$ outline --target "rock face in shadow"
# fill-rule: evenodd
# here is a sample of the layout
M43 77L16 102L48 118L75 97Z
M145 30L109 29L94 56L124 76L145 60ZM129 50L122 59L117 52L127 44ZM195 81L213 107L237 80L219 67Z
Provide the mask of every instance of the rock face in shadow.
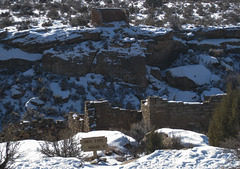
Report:
M106 77L113 79L118 80L129 83L139 85L143 87L147 86L146 71L146 65L145 58L139 56L126 58L124 57L118 57L118 53L110 52L105 51L107 52L102 52L96 55L96 62L91 66L90 71L91 72L104 75Z
M118 57L118 53L108 52L103 52L99 53L90 53L89 55L82 58L74 61L66 60L56 57L54 57L50 54L43 55L42 61L43 65L43 69L50 72L67 76L72 76L79 77L88 73L92 73L101 74L108 78L121 81L128 83L139 85L143 87L147 86L146 73L146 65L144 57L129 57L131 58Z
M158 41L154 41L148 45L149 55L147 55L147 64L151 66L155 66L161 68L161 69L165 69L175 60L179 57L179 54L184 53L186 53L187 49L187 46L182 43L183 42L172 40L174 39L166 40L162 39L164 40Z
M33 67L31 66L40 62L38 61L30 61L22 59L11 59L9 60L5 60L1 61L0 59L0 68L3 69L7 69L11 72L20 71L25 71Z
M42 62L43 69L46 71L55 73L60 75L78 77L86 74L89 73L89 67L91 58L90 57L84 57L84 59L78 60L77 59L72 61L70 60L65 60L48 53L48 54L43 55Z
M148 83L146 77L147 72L146 69L146 65L161 67L161 69L168 67L176 58L178 58L180 53L185 53L188 47L180 41L174 40L174 35L172 31L159 35L151 36L146 34L143 38L140 33L136 38L129 37L125 38L113 39L107 39L103 32L98 44L87 41L89 51L84 50L85 46L78 47L80 51L73 49L74 53L79 53L79 56L72 57L70 53L66 53L64 57L60 57L57 53L60 53L58 48L54 48L53 51L45 52L42 59L43 69L47 71L68 76L81 76L88 73L92 73L101 74L108 78L138 85L142 87L146 87ZM122 27L120 30L127 34Z
M90 73L101 74L107 78L121 81L138 85L143 87L147 86L146 72L146 66L152 66L157 67L161 70L168 68L180 55L186 53L189 49L208 52L211 50L219 49L224 53L238 53L240 48L240 43L238 40L240 36L240 28L212 29L187 30L180 32L176 32L163 28L153 31L149 28L136 27L132 26L127 27L121 26L114 26L110 29L105 27L64 30L66 29L39 29L28 31L18 32L13 35L6 33L1 34L2 38L1 42L21 49L24 51L36 53L37 52L43 53L42 62L43 70L61 75L77 77ZM34 63L27 61L12 59L14 60L0 61L0 67L15 71L18 70L23 71L29 69ZM177 85L181 89L188 90L196 87L192 81L183 77L181 80L168 76L168 82L174 86L174 82L178 84L183 83L182 87ZM219 39L223 39L216 44L212 42ZM212 38L211 43L205 42ZM228 48L228 46L233 46L234 49ZM228 42L224 39L231 39Z

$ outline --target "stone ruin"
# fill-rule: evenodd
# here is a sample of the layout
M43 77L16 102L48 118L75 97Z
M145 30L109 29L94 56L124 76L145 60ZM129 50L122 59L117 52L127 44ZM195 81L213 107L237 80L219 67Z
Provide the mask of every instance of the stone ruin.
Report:
M154 127L159 128L169 127L170 128L183 129L200 132L205 133L207 132L212 114L217 105L221 102L223 95L217 95L215 96L205 97L205 101L200 103L201 102L189 102L173 101L169 101L160 97L156 96L152 96L145 100L141 100L141 110L144 121L149 123L153 125Z
M150 124L156 128L163 128L165 127L190 130L203 133L207 132L211 117L214 110L221 101L224 95L218 95L206 97L204 102L191 102L169 101L158 96L150 96L145 100L141 100L141 110L134 110L122 109L118 107L111 107L111 104L107 100L85 101L85 110L84 114L79 114L76 112L69 112L68 121L55 121L52 119L42 119L38 121L28 122L23 122L11 125L8 131L3 131L0 135L0 141L4 141L4 135L10 131L13 138L11 139L16 140L31 139L44 140L48 138L49 134L54 135L69 128L73 133L82 132L87 132L93 130L130 130L132 124L140 122L142 120L148 124Z
M35 120L30 122L28 121L23 121L19 123L11 123L5 128L3 130L0 134L0 142L2 142L6 141L6 138L12 140L16 141L17 140L31 139L42 140L47 140L51 137L49 136L56 136L56 134L61 132L68 128L68 125L66 121L54 121L54 119L43 119L39 120Z
M90 101L85 102L84 126L85 128L81 131L102 130L129 130L132 124L140 122L142 119L148 124L150 124L156 128L162 128L166 127L173 128L178 128L200 132L205 133L207 132L211 117L213 112L216 107L221 101L224 95L218 95L214 96L205 97L205 101L201 103L199 102L189 102L173 101L169 101L158 96L150 96L145 100L141 100L141 110L131 110L111 107L110 103L106 100ZM72 119L78 116L84 116L82 115L70 115L69 119L75 124L72 125L80 125L81 121L78 120L80 117L76 120Z
M129 14L128 10L124 9L116 8L92 8L91 15L91 23L92 25L101 26L105 26L106 23L114 22L118 22L122 21L128 24L129 22Z

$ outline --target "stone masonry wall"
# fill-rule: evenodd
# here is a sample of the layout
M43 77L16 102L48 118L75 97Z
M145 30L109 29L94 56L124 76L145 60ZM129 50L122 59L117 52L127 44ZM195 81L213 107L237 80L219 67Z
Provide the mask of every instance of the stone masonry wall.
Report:
M57 136L55 135L63 131L68 128L68 123L67 125L66 121L55 121L52 119L42 119L40 120L35 120L31 122L29 122L11 123L8 127L3 129L3 130L0 134L0 142L2 142L6 141L5 138L7 138L10 140L23 140L28 139L45 140L49 140L50 137L48 136ZM58 138L61 139L63 138Z
M85 113L89 118L89 130L109 130L113 129L118 130L124 129L129 131L131 124L136 123L141 121L142 117L142 115L140 111L135 110L121 109L117 107L113 109L107 100L100 100L98 101L89 101L85 102Z
M52 119L45 119L29 122L12 124L7 129L7 130L0 133L0 142L4 141L5 136L10 133L13 140L33 139L42 140L47 140L50 135L54 135L69 128L75 133L80 132L87 132L93 130L129 130L132 124L140 122L142 119L156 128L161 128L165 127L174 128L185 129L204 133L207 132L212 113L216 107L220 102L224 95L206 97L204 103L194 102L185 102L169 101L157 96L149 96L148 99L141 101L141 111L135 110L122 109L117 107L111 107L110 103L106 100L88 101L85 102L85 114L78 114L73 112L69 112L68 123L65 121L55 121Z
M215 108L220 102L223 96L224 95L219 95L215 96L212 96L208 98L205 98L210 99L202 103L194 102L195 103L187 102L183 102L169 101L157 96L148 97L148 99L141 102L141 107L143 118L146 122L150 122L154 126L157 128L169 127L172 128L178 128L201 132L207 132L211 116Z
M85 115L81 114L78 114L74 112L69 112L68 119L68 125L69 129L70 129L75 133L81 132L85 131L88 127L85 127L85 123L86 119L85 120Z
M92 24L95 24L103 26L104 23L114 22L119 21L123 21L127 23L129 23L129 15L128 10L115 8L111 9L110 8L102 9L93 8L91 12L91 19Z

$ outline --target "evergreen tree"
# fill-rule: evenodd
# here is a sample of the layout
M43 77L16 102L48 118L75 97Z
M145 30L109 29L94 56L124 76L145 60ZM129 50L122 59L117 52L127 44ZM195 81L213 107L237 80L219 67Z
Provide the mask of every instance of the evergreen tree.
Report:
M235 137L237 135L240 119L240 93L239 89L234 89L233 91L231 85L228 85L227 94L222 100L221 102L216 108L213 114L210 124L208 132L209 140L210 140L210 144L215 146L219 146L220 141L225 141L223 140L231 137Z
M156 150L164 148L163 147L162 139L163 141L162 134L160 133L158 133L153 130L147 135L146 150L149 153L151 153Z

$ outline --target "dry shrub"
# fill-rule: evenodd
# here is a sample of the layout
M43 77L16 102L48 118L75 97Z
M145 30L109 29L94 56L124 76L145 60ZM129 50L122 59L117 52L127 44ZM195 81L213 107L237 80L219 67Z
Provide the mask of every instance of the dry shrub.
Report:
M147 153L150 153L156 150L163 149L179 149L184 148L181 143L181 137L176 136L168 137L168 135L164 133L159 133L152 130L151 132L147 133L144 139L142 144L144 148Z
M233 152L234 156L235 155L234 159L231 160L240 160L240 148L239 150L240 144L240 133L239 131L236 137L233 137L226 139L222 142L220 142L220 147L227 148L224 150Z
M11 166L18 157L19 159L19 155L18 153L20 142L15 142L7 141L6 143L2 143L0 147L0 169L4 169L12 167Z
M0 169L12 168L11 167L15 160L19 158L20 154L19 153L20 142L14 141L9 141L13 139L13 135L11 134L11 130L7 129L9 128L9 124L5 126L3 130L5 130L4 138L5 142L0 144Z
M40 152L48 157L75 157L82 160L81 150L80 145L80 141L73 137L73 133L69 130L65 130L55 136L53 136L49 135L48 141L44 141L43 143L40 143L40 148L38 148L38 152L39 150ZM57 141L59 138L64 138L63 140Z
M150 123L145 122L142 120L141 122L132 124L131 127L130 131L126 133L128 135L132 137L139 143L140 143L140 142L149 131L151 131L152 127Z

